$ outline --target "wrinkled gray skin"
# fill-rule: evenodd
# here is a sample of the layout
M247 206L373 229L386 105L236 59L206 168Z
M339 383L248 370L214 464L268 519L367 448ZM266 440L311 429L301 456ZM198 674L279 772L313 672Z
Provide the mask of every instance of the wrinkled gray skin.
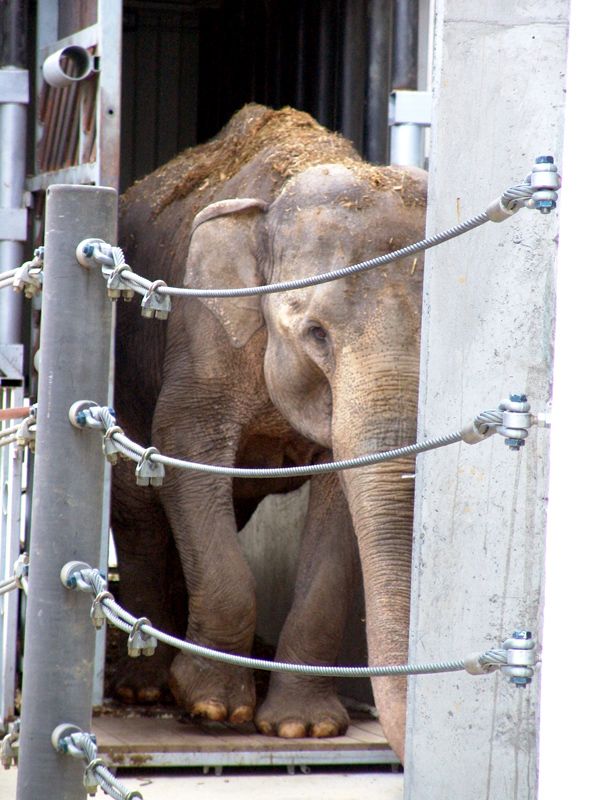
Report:
M320 287L257 298L176 301L169 323L162 384L152 422L152 442L164 453L196 461L251 466L272 466L351 457L412 443L415 439L422 268L410 258ZM401 477L415 468L411 459L311 479L310 500L293 607L282 631L276 656L279 660L310 663L335 663L356 577L353 540L356 536L365 590L369 659L372 664L404 663L407 657L413 485ZM401 191L374 191L358 172L339 165L312 167L289 181L273 203L223 201L197 214L185 269L185 286L245 286L306 276L372 257L421 238L423 232L425 173L411 172L422 202L405 204ZM297 481L264 484L169 470L159 498L176 541L189 597L188 639L228 651L249 654L255 626L254 580L239 548L233 499L256 498L268 492L298 485ZM267 699L256 711L252 674L248 672L179 654L171 666L171 687L178 701L193 714L240 723L254 718L261 732L286 736L329 736L343 733L349 721L330 680L273 674ZM402 760L404 752L406 679L398 677L373 679L374 696L385 734Z

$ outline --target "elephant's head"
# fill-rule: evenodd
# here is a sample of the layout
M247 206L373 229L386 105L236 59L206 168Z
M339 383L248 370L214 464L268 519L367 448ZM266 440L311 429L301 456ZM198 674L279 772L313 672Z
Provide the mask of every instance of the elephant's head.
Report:
M421 265L411 257L394 263L316 287L268 296L211 300L206 303L222 322L234 347L243 347L263 325L268 330L263 373L272 402L296 429L310 439L332 449L334 458L345 458L413 443L416 430L422 276ZM194 286L246 286L286 280L322 273L394 250L419 239L424 231L425 174L418 170L375 169L359 162L355 166L323 165L310 168L293 178L269 206L258 200L226 200L208 207L195 217L185 282ZM402 477L414 469L410 459L340 473L358 540L365 587L369 657L373 664L403 663L407 655L412 519L412 483ZM385 731L396 752L403 752L405 679L379 678L373 681L376 701Z

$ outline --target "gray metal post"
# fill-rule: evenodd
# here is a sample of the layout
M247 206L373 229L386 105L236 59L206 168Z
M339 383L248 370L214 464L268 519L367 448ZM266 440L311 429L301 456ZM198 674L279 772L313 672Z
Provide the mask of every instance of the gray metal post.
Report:
M107 400L112 309L100 273L83 269L75 259L76 246L83 238L96 237L113 242L116 238L117 192L102 187L54 185L47 192L44 281L41 336L41 356L28 601L25 640L24 673L17 800L37 800L50 790L53 796L65 800L83 800L82 763L54 752L49 738L56 725L67 721L89 731L91 722L91 702L95 633L89 618L90 597L78 592L70 592L62 586L58 575L65 562L79 559L93 565L99 561L104 461L98 436L73 428L68 420L68 410L75 400L88 399L103 403Z

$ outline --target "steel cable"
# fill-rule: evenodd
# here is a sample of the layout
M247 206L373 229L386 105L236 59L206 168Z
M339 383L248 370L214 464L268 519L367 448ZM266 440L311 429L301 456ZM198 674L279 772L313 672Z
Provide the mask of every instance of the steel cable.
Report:
M104 793L116 800L133 800L133 798L143 798L137 790L130 790L115 777L102 759L98 757L98 749L94 738L89 732L75 731L68 734L60 743L63 752L74 757L83 759L86 764L84 775L84 785L88 793L95 793L96 784L100 786ZM95 781L90 781L90 772L94 777Z
M167 634L151 625L143 623L138 628L146 635L182 651L198 656L240 667L276 672L282 672L303 675L333 677L376 677L383 676L432 674L465 670L465 659L460 659L419 664L387 665L364 667L315 665L297 664L259 659L223 652L189 642ZM98 600L108 621L113 625L126 633L130 633L138 619L122 608L112 597L105 596ZM97 569L81 569L80 575L82 584L77 582L78 588L95 593L96 598L107 590L107 582ZM490 663L495 667L505 663L507 658L502 659L502 650L484 651L480 656L481 663Z
M259 286L228 289L196 289L166 286L159 286L154 289L157 294L203 298L225 298L261 295L296 290L326 283L381 266L428 249L465 233L489 221L488 212L483 212L445 231L384 255L380 256L339 269L305 278ZM131 270L123 269L120 273L120 277L129 284L132 289L142 294L152 287L152 281L144 278ZM98 255L98 261L114 263L112 259Z
M153 463L205 473L239 478L240 477L262 479L281 477L294 477L327 473L346 470L368 466L390 460L407 457L453 444L462 440L462 432L456 432L447 435L428 439L422 442L373 454L369 454L348 459L324 463L280 468L241 468L198 463L154 453L147 457ZM146 449L129 439L124 433L114 432L110 438L121 453L132 460L139 461Z

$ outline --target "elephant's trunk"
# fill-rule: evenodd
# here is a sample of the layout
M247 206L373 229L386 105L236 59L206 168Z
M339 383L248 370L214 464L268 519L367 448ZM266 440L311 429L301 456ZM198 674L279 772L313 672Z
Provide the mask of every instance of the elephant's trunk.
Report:
M348 501L358 542L365 590L367 636L370 664L387 665L405 663L407 659L410 592L412 525L414 482L406 477L414 471L414 460L409 458L384 463L342 473L342 482ZM371 369L374 391L366 393L354 393L351 402L335 404L334 453L336 458L356 454L377 451L412 443L415 437L417 381L415 363L400 368L395 358L394 369L378 375ZM384 731L394 750L403 761L406 711L406 677L379 677L372 680L376 705Z

